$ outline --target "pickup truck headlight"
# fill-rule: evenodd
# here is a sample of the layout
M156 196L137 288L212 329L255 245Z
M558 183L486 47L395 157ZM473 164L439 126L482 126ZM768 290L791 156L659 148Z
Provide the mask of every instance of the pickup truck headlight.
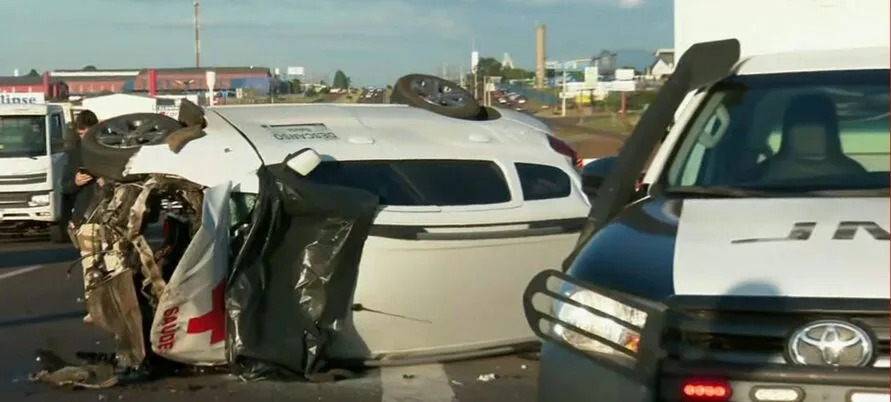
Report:
M562 302L557 302L554 307L555 316L561 321L579 328L623 346L631 352L637 352L641 334L624 326L609 318L594 315L584 309ZM566 292L566 297L599 312L619 319L640 328L644 326L647 317L647 313L621 303L592 291L582 289ZM556 324L553 330L555 334L574 347L584 351L608 354L626 357L614 348L563 325Z
M35 195L31 196L28 205L34 207L46 206L50 204L50 194L41 194L39 195Z

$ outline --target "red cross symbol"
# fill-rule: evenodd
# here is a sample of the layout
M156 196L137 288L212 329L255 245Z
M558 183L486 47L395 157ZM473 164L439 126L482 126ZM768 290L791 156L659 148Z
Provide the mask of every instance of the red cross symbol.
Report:
M198 334L210 331L211 335L210 344L213 345L225 340L225 279L214 287L212 291L212 309L206 314L193 318L189 319L186 332L189 334Z

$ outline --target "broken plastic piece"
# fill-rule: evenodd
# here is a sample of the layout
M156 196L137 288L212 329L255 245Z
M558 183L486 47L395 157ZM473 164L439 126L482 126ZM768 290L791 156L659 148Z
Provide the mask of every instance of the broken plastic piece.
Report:
M483 382L487 382L495 380L497 378L496 374L492 373L488 373L486 374L482 374L478 376L477 381Z
M302 176L306 176L316 168L321 162L321 158L319 154L313 150L308 148L304 148L292 154L288 155L285 159L285 164L291 169Z

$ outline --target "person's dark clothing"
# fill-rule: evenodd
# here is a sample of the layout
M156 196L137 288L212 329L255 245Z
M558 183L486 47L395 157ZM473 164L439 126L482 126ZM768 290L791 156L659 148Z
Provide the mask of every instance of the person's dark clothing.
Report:
M75 177L78 171L83 169L80 141L70 144L67 151L68 161L62 181L63 200L64 212L68 213L67 220L77 225L83 222L85 215L91 204L98 187L95 179L81 186L75 185Z

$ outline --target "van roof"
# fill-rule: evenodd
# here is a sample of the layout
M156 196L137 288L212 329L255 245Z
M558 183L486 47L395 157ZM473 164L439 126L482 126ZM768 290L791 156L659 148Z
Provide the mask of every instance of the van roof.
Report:
M737 73L741 75L769 74L778 73L820 71L861 70L876 69L888 69L891 56L888 47L864 47L858 48L796 51L752 56L743 60L738 67Z

